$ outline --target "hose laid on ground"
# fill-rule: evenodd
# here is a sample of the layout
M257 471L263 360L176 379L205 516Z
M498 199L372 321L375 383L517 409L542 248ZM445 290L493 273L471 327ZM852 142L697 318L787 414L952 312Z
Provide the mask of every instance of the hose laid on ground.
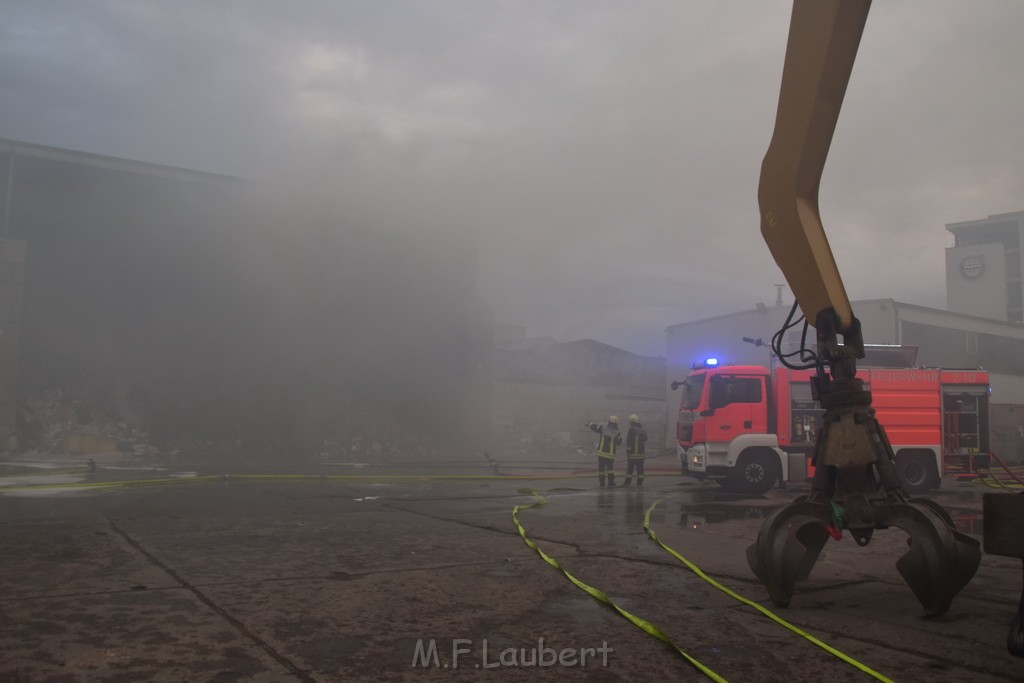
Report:
M990 470L982 469L978 471L980 477L971 481L982 484L990 488L997 489L1001 489L1009 491L1018 491L1024 487L1013 482L1007 482L999 477Z
M765 616L847 663L880 681L893 683L890 679L825 643L775 614L762 605L736 593L707 575L697 566L661 541L650 525L650 516L655 507L665 499L663 498L654 502L646 511L644 517L643 528L651 539L699 577L714 587L740 602L753 608Z
M44 468L37 468L26 471L14 472L8 474L0 475L0 479L16 478L21 477L36 477L60 475L71 474L84 474L93 470L87 465L81 465L79 466L72 466L61 468L46 469Z
M1024 480L1017 476L1015 469L1009 466L998 457L993 451L989 454L1010 477L1014 483L1010 483L999 478L991 468L978 470L979 475L988 475L979 477L978 481L992 488L998 488L1011 489L1024 488Z
M296 480L362 482L395 481L466 480L492 480L547 481L591 477L592 473L573 475L530 475L520 474L498 475L322 475L312 474L225 474L184 477L168 477L156 479L119 480L109 481L88 481L57 483L39 483L14 486L0 486L0 495L12 492L47 489L102 488L120 488L237 480Z
M515 524L526 545L536 551L544 561L561 572L575 585L600 603L609 607L645 632L663 642L711 680L724 683L725 679L677 646L665 633L651 623L626 611L610 599L604 592L579 580L566 570L559 562L542 551L536 543L529 538L518 517L519 511L542 507L548 500L532 489L520 489L519 492L534 496L537 500L529 505L518 505L513 508L512 516Z

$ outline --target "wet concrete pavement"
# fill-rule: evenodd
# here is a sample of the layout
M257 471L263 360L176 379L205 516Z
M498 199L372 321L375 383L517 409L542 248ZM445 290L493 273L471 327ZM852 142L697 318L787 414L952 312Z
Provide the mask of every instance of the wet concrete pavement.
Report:
M418 473L440 478L395 478L395 469L358 468L364 479L220 477L108 488L37 489L0 482L0 672L2 680L253 680L257 681L466 680L484 675L501 680L700 680L705 677L676 653L573 585L524 543L512 521L512 508L536 501L520 488L535 488L549 502L518 514L529 536L577 578L607 593L621 607L661 628L680 648L729 681L871 680L867 676L707 584L650 540L642 527L644 512L657 500L650 522L660 539L732 590L774 609L743 555L769 511L806 491L793 487L750 500L726 496L716 486L673 475L649 477L646 486L600 490L591 476L561 479L443 478L466 473L487 476L488 469L418 468ZM788 607L776 613L892 680L923 681L1021 680L1024 664L1005 650L1006 629L1021 593L1021 561L989 555L945 616L928 619L893 565L906 546L903 532L888 529L862 549L849 539L831 543ZM981 486L949 482L935 498L950 510L962 530L981 538ZM169 479L175 472L106 472L99 479Z

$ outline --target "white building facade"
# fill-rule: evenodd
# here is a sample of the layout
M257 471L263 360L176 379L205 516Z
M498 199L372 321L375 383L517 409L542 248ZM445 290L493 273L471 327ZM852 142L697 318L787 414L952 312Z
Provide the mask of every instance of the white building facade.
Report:
M1024 239L1024 211L991 215L984 219L948 224L945 228L954 235L955 245L946 249L947 310L1014 322L1024 321L1024 284L1022 280L1021 244Z

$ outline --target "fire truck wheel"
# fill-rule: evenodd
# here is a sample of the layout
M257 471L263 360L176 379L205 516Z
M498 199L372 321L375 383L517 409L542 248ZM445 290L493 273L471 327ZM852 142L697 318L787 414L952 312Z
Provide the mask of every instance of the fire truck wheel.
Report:
M935 481L938 477L934 472L934 468L929 458L930 454L926 455L918 453L901 453L897 454L896 462L897 466L897 473L905 491L909 493L923 493L938 485Z
M766 493L774 486L779 475L777 458L772 453L756 450L747 450L741 454L734 469L728 480L728 487L735 491L746 494L760 495Z

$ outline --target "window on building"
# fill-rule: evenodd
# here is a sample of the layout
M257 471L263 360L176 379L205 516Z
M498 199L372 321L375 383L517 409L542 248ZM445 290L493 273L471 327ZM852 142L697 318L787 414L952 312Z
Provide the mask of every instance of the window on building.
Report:
M1006 261L1007 280L1021 280L1021 268L1020 253L1019 249L1008 249L1005 251Z
M1010 310L1024 308L1024 299L1020 280L1007 282L1007 308Z
M969 331L965 331L966 339L966 351L969 353L978 353L978 336L977 332Z
M955 246L970 246L995 243L1002 243L1005 249L1020 249L1020 234L1018 221L1012 221L996 221L976 226L967 231L960 232L955 237Z

